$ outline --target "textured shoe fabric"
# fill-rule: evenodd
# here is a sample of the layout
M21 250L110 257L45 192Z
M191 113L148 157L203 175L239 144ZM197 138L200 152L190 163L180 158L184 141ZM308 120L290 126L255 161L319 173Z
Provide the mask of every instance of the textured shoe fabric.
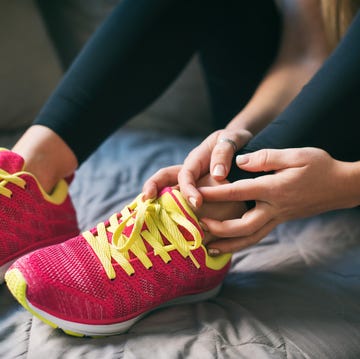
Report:
M61 242L73 237L79 233L75 210L68 194L68 183L62 179L56 186L50 196L46 193L33 175L23 170L24 166L24 160L14 152L2 149L0 153L0 284L3 280L5 271L19 257L31 251L50 245Z
M54 327L59 327L68 334L93 336L110 335L124 332L143 316L154 309L169 305L203 300L216 295L229 268L231 256L227 254L216 257L209 257L202 243L203 233L194 214L178 191L166 187L162 192L158 199L143 201L141 194L119 213L112 216L108 221L99 224L93 229L63 243L38 250L23 257L14 263L7 273L5 278L10 291L24 307L48 324Z

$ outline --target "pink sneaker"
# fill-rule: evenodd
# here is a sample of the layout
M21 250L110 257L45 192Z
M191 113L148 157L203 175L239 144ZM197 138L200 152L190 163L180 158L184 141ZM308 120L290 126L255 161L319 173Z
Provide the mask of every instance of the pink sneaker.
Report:
M78 336L96 336L111 335L124 332L147 313L157 308L175 304L204 300L217 294L230 265L230 255L223 255L216 257L209 257L205 248L202 244L203 233L195 216L178 191L166 188L157 200L143 202L141 194L128 206L104 223L100 223L97 227L63 243L35 251L16 261L6 274L6 282L11 292L25 308L49 325L63 329L68 334Z
M68 184L63 179L58 183L51 195L46 194L34 176L30 173L23 171L24 161L20 156L13 152L1 148L0 153L0 284L4 279L4 274L11 264L19 257L33 250L49 245L61 242L78 234L78 230L75 211L68 194Z

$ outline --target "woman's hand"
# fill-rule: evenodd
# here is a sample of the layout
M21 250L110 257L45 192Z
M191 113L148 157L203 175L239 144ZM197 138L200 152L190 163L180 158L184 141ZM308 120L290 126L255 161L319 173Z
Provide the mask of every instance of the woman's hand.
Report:
M235 152L246 144L250 140L252 136L250 132L244 129L236 130L223 129L216 131L209 136L198 146L191 151L185 160L183 165L178 174L178 181L182 194L195 209L201 207L203 200L201 195L197 188L197 181L209 172L213 178L218 181L224 180L229 173L233 156Z
M199 180L210 172L213 178L218 181L222 181L227 177L235 151L240 148L249 141L252 136L247 130L227 130L226 129L216 131L210 135L198 146L191 151L185 160L183 165L173 166L161 169L148 179L143 186L144 199L156 197L159 191L166 186L173 186L179 184L182 193L192 207L197 208L201 207L202 203L202 197L198 190L196 185Z
M255 172L263 171L272 173L253 179L240 180L236 182L215 187L204 187L199 189L205 201L240 201L255 200L255 207L246 212L241 218L231 220L219 221L208 218L201 218L202 223L206 225L213 236L221 238L208 245L212 252L234 252L256 243L269 233L276 225L285 221L297 218L306 217L336 209L353 207L360 204L360 196L358 186L360 167L359 163L348 163L335 160L325 151L315 148L301 148L299 149L271 150L262 150L246 155L238 156L237 161L238 167L246 171Z
M182 166L180 165L176 165L172 166L166 167L159 170L147 180L144 184L142 192L143 192L143 200L149 199L156 198L161 190L165 187L173 187L178 185L178 174Z

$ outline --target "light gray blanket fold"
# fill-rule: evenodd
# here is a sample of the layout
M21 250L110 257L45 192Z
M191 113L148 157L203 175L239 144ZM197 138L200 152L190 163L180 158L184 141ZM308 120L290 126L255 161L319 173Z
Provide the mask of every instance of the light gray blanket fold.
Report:
M91 358L158 359L193 358L205 359L220 358L317 358L360 358L360 209L353 209L328 213L317 217L290 222L279 226L259 244L234 255L232 267L219 296L206 302L167 308L153 312L136 324L127 334L99 339L73 338L49 327L25 312L12 298L5 286L0 287L0 358ZM143 132L132 130L121 130L109 139L79 170L72 186L71 191L78 213L78 219L82 230L88 229L120 209L140 192L143 182L159 168L181 162L189 151L199 140L153 132Z

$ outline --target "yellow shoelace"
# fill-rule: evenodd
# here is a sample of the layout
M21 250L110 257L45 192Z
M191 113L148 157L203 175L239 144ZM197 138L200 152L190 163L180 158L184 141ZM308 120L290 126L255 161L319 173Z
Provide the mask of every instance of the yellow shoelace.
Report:
M196 249L202 244L202 238L198 228L183 215L180 209L165 210L161 204L156 200L150 200L142 201L142 193L128 206L121 211L121 221L120 225L117 213L110 217L108 227L103 223L97 224L97 234L95 235L88 231L84 232L83 235L98 257L109 279L113 279L117 276L111 262L113 258L125 271L128 275L132 275L135 271L130 262L129 250L140 260L144 267L148 269L152 267L152 263L147 255L147 251L144 240L153 248L155 255L159 255L166 264L171 260L170 251L175 250L179 252L184 258L189 257L197 268L201 267L191 252ZM193 235L194 239L191 241L186 240L178 227L178 224L185 228ZM129 237L123 233L125 228L132 224L133 226L131 233ZM108 241L107 232L112 233L112 237L110 242ZM162 238L161 234L167 239L170 244L165 244ZM143 230L144 223L147 229Z
M10 198L12 194L11 190L5 187L8 183L11 183L16 185L24 189L26 184L25 180L22 179L16 175L12 174L10 174L4 170L0 168L0 195L4 195L6 197Z

